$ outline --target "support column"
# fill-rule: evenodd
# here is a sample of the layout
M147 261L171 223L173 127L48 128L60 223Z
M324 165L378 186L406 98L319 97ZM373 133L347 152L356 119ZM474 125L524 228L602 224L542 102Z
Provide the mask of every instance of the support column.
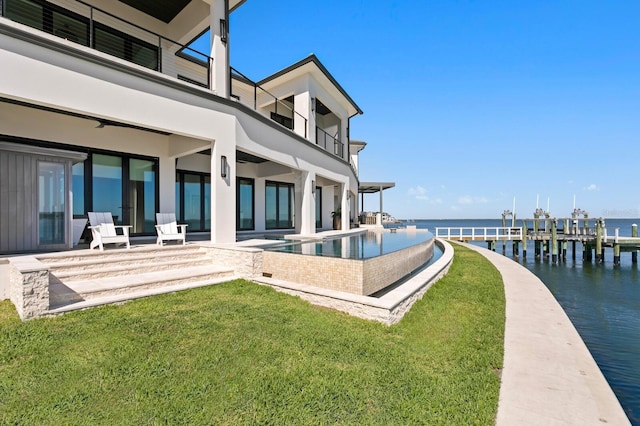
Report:
M211 148L211 225L211 243L234 243L236 240L236 153L234 144L227 144L223 142L223 137L220 140L212 143Z
M528 230L527 225L525 220L523 220L522 223L522 232L521 230L522 238L522 248L523 258L525 258L526 260L527 250L527 236Z
M638 226L637 224L633 224L632 227L632 231L631 233L632 237L636 238L638 235ZM633 250L632 253L632 262L633 264L637 264L638 262L638 252L635 250Z
M341 186L341 212L342 210L341 219L341 230L349 230L349 220L350 216L348 194L350 193L348 192L349 188L348 183L343 183Z
M378 218L379 222L377 225L383 226L382 220L383 208L383 188L381 185L379 188L379 220Z
M159 157L159 190L160 194L159 201L159 212L171 212L175 213L177 218L179 213L177 210L179 206L175 206L176 170L176 161L175 157Z
M309 235L315 233L315 195L315 188L313 184L315 180L315 173L310 172L300 171L299 173L299 177L296 181L295 197L300 197L301 203L300 202L299 223L299 228L297 232L303 235Z
M211 88L217 95L228 99L230 92L230 75L228 45L229 23L226 0L211 0L210 11L211 57L214 59L210 65L210 84Z
M314 108L315 108L315 100L312 100L311 94L307 91L294 96L294 111L293 116L294 132L304 138L315 144L316 142L316 124ZM332 146L330 151L333 151Z
M602 245L602 230L601 221L599 218L596 222L596 255L595 253L596 259L596 263L601 263L603 262L602 253L603 248Z
M553 218L552 223L552 227L551 231L552 235L551 247L552 253L552 264L556 264L558 260L558 250L557 229L557 220Z
M620 265L620 245L621 244L615 243L613 247L614 251L614 265Z

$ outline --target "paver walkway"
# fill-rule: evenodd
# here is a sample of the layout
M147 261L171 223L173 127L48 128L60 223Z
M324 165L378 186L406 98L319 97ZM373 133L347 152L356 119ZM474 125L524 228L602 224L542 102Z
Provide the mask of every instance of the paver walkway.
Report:
M572 323L543 282L527 269L516 262L502 255L467 243L465 246L479 252L492 262L500 272L504 281L506 302L505 350L496 425L500 426L507 425L629 425L630 423L616 397Z

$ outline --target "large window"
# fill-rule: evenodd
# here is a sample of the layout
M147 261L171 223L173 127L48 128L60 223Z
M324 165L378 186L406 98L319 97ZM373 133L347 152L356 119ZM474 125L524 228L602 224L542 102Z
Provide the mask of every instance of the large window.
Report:
M39 245L65 244L65 222L66 200L64 164L60 163L47 162L41 161L38 165L38 206L39 220L38 227Z
M158 160L151 158L141 158L112 153L93 152L85 162L72 165L73 215L83 217L90 211L103 212L111 212L115 222L120 225L132 225L131 234L136 235L150 235L155 233L155 214L158 210Z
M289 183L276 182L266 181L265 198L266 222L266 229L285 229L294 227L294 185Z
M255 187L253 179L239 177L237 180L237 206L236 210L237 212L237 230L251 230L255 229L254 212L254 195Z
M208 231L210 228L211 216L211 197L210 193L211 189L210 178L209 174L181 171L177 171L176 176L176 205L178 220L189 225L186 231Z
M156 180L155 163L152 161L140 159L129 159L129 223L132 227L132 233L151 233L155 232L155 225L156 199L155 184Z

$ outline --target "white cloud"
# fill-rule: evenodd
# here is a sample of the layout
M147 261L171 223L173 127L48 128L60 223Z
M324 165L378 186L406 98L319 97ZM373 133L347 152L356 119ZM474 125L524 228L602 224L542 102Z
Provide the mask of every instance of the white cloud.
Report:
M593 183L586 187L585 186L585 190L590 191L595 191L599 190L599 187L595 184Z
M426 197L427 190L423 187L418 185L418 186L410 188L408 191L408 195L420 199L422 199L418 197Z
M458 198L458 204L464 205L479 204L484 204L488 203L488 199L485 197L477 197L479 196L474 197L467 195Z
M468 205L469 204L473 204L473 198L470 196L462 196L458 198L458 204Z
M408 195L418 200L425 201L433 205L438 205L443 203L442 199L438 198L432 199L427 193L428 191L423 187L418 185L418 186L410 188L408 191Z

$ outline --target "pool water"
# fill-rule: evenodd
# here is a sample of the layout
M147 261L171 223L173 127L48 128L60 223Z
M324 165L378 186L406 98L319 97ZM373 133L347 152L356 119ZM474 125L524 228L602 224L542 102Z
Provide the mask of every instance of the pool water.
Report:
M335 257L347 259L357 259L362 260L384 255L426 242L433 238L433 234L425 231L412 232L408 231L392 232L386 231L370 231L354 235L334 238L321 241L301 242L284 244L266 249L272 251L307 255Z

